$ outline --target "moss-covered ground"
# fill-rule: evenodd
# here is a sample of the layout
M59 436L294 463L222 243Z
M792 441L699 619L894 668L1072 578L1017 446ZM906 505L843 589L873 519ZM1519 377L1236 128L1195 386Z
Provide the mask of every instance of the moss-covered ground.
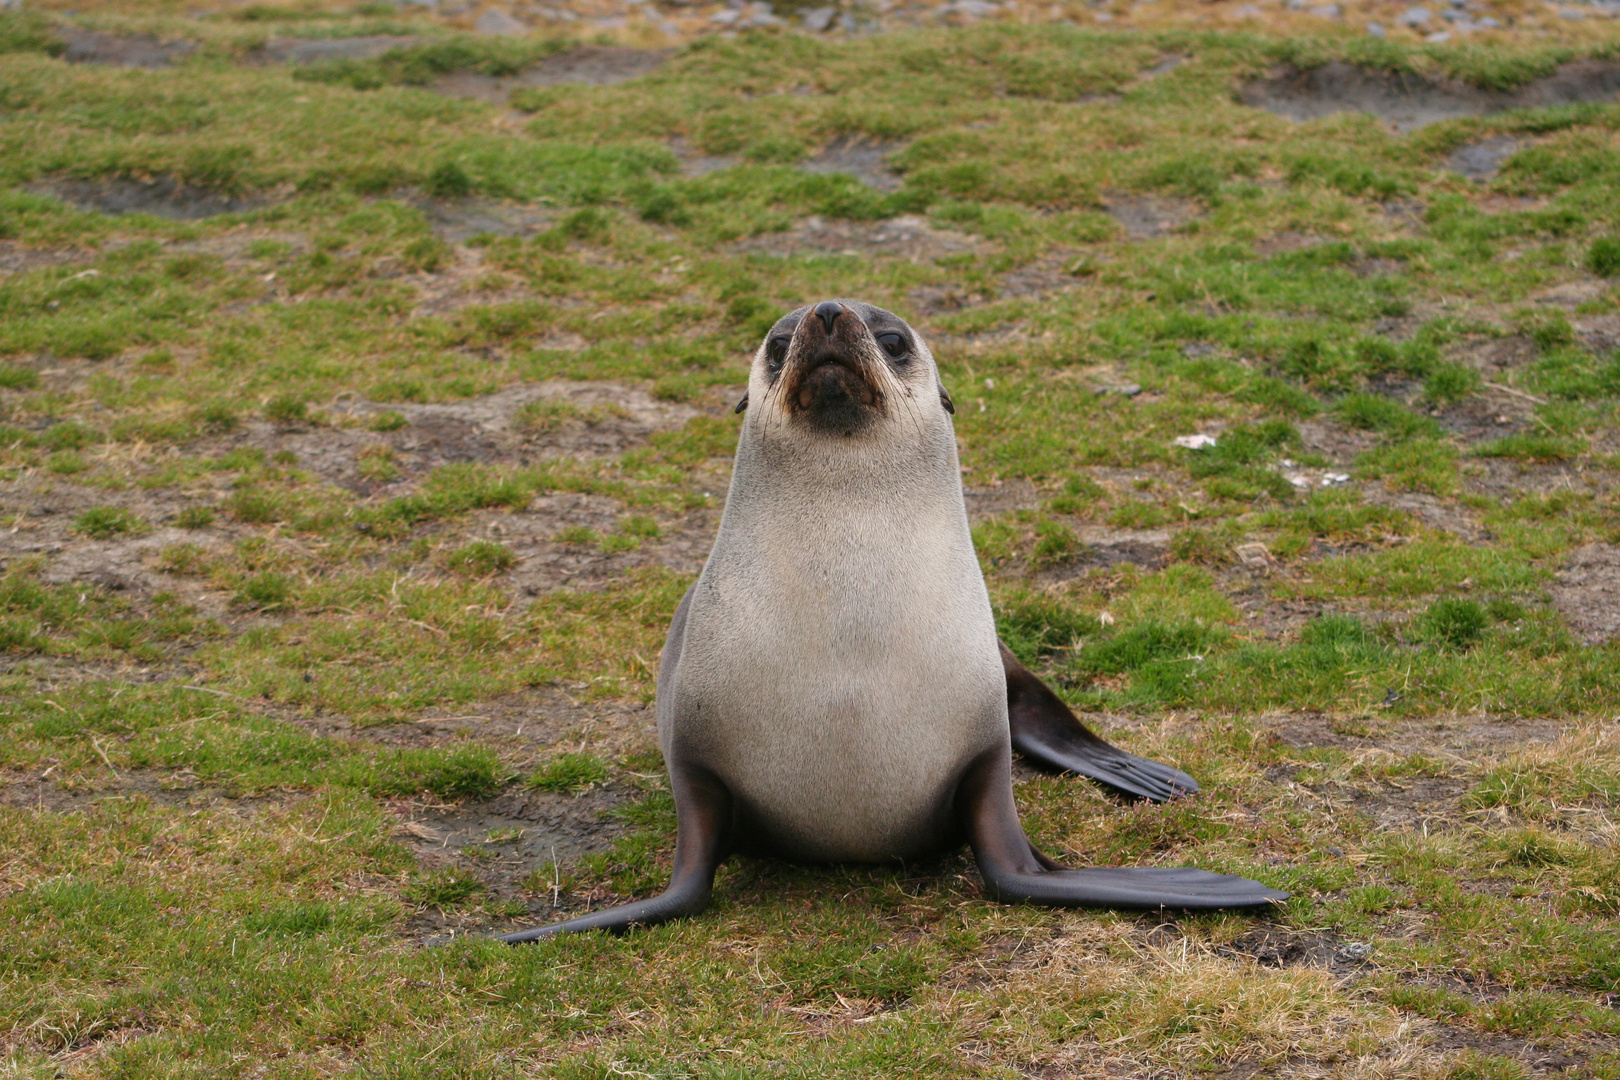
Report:
M1341 60L1391 79L1507 95L1574 62L1604 71L1614 32L1425 45L1368 37L1000 23L825 40L774 29L692 41L642 77L598 86L524 79L574 42L477 38L378 4L197 19L106 4L101 29L196 45L155 70L66 62L58 15L0 13L0 1074L23 1076L731 1077L1058 1076L1620 1077L1620 433L1620 105L1599 99L1459 116L1406 132L1353 112L1298 123L1242 103L1254 81ZM703 918L611 939L588 935L510 950L483 935L661 888L674 836L649 709L665 625L719 521L747 355L783 310L838 294L897 310L931 341L954 399L975 537L1007 642L1112 739L1188 769L1204 791L1167 807L1122 805L1081 781L1019 772L1019 804L1036 843L1073 863L1192 864L1258 877L1295 895L1275 913L1187 918L1005 907L988 902L966 854L907 868L810 868L734 859ZM263 61L267 39L418 34L392 52L293 65Z

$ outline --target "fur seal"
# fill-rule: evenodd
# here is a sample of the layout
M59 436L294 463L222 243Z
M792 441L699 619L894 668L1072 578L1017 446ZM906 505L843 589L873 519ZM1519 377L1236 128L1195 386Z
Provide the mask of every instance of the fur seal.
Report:
M733 851L812 862L915 860L970 843L988 890L1002 900L1069 906L1211 909L1261 906L1288 896L1251 880L1190 868L1064 868L1033 848L1019 822L1010 778L1013 748L1050 770L1079 772L1131 796L1162 800L1197 789L1186 773L1117 750L1094 734L999 642L985 583L972 545L960 478L951 403L928 347L910 326L890 312L848 299L794 310L773 327L753 358L731 488L711 555L673 617L657 682L657 726L677 811L678 831L672 882L663 895L502 937L513 944L568 931L623 929L698 914L709 904L715 870Z

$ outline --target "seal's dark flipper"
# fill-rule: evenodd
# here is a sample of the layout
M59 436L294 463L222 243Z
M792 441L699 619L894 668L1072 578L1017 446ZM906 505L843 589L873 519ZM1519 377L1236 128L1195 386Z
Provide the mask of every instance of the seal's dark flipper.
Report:
M729 792L718 781L708 777L678 776L671 770L677 813L678 835L671 883L663 894L653 898L590 913L571 920L505 935L499 939L509 944L519 944L563 933L602 929L618 934L632 927L651 925L701 913L710 902L714 874L729 852L729 836L732 817L732 802Z
M501 940L513 945L563 933L600 929L618 933L636 925L650 925L701 913L710 901L714 873L730 852L734 801L722 782L708 774L671 760L669 772L677 816L677 840L671 884L661 896L595 912L571 920L502 936ZM685 622L696 584L688 588L674 615L663 652L658 683L659 709L665 709L672 698L672 679L683 648Z
M1027 758L1048 769L1078 773L1132 797L1161 802L1199 790L1196 782L1181 770L1128 753L1103 740L1085 727L1066 704L1037 677L1023 667L1004 643L999 645L1006 678L1012 746Z
M1196 910L1254 907L1288 899L1289 894L1269 888L1255 881L1192 868L1063 868L1033 848L1021 828L1009 781L1010 759L999 749L976 761L959 786L957 806L987 887L1000 901L1022 901L1057 906L1093 906L1119 908L1178 908Z

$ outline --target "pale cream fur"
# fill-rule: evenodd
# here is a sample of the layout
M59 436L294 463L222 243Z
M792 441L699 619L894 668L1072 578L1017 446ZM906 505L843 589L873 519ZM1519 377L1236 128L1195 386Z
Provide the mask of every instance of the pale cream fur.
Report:
M981 753L1009 739L1005 686L990 603L969 535L952 421L939 400L937 365L914 331L915 357L898 373L882 362L886 416L853 435L820 432L795 419L767 378L765 346L755 356L730 492L714 548L690 598L677 665L661 682L659 734L665 755L712 771L733 794L744 814L780 854L813 861L879 861L919 857L955 842L951 800L961 772Z

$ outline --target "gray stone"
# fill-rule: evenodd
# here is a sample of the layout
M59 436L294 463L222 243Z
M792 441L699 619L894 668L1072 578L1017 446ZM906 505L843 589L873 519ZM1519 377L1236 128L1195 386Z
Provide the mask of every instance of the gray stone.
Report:
M1495 29L1500 28L1502 24L1498 20L1493 17L1486 17L1479 20L1476 25L1481 29Z
M802 23L805 29L813 33L821 33L829 29L837 18L838 12L836 8L829 6L825 6L806 11L802 17Z
M525 36L529 33L529 26L502 9L492 8L480 15L474 24L474 31L479 34L490 36L514 37Z
M1416 6L1407 9L1398 17L1397 21L1400 25L1414 28L1426 25L1432 17L1431 13L1426 7Z
M1342 9L1340 5L1336 3L1331 3L1310 8L1311 13L1320 17L1332 19L1336 19L1342 16Z
M1376 22L1368 22L1366 25L1366 32L1370 35L1379 38L1387 38L1387 32L1381 24Z

